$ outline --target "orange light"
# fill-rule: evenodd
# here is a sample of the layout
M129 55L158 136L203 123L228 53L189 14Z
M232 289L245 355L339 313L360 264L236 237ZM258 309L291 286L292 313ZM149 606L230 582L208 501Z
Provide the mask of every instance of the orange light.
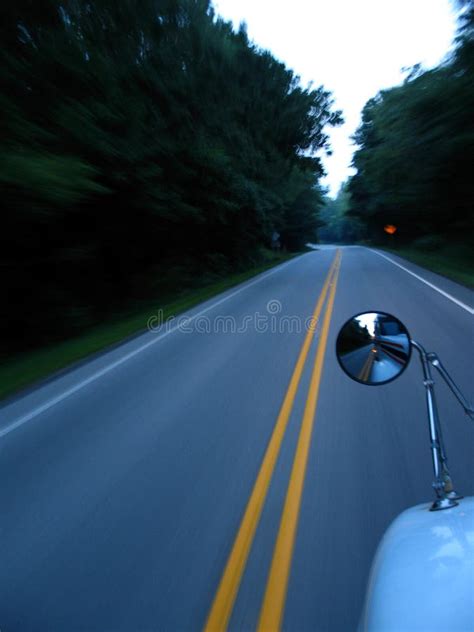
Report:
M393 234L397 231L397 227L393 225L389 224L384 227L384 231L389 234Z

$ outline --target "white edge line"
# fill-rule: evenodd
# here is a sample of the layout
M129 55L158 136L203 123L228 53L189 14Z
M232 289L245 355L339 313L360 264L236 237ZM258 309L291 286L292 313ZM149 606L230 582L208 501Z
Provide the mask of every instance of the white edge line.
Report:
M163 333L158 335L152 340L91 375L74 386L65 391L60 395L48 401L0 430L0 438L8 434L19 427L52 407L114 369L151 346L155 344L170 334L181 328L182 322L174 327L167 330ZM249 288L281 270L300 259L300 255L291 260L278 266L266 273L253 280L209 306L193 315L188 317L183 315L187 324Z
M381 253L373 249L369 249L370 251L387 260L391 262L391 263L405 271L436 291L462 308L471 314L474 314L474 309L454 297L450 294L442 290L433 284L392 259Z

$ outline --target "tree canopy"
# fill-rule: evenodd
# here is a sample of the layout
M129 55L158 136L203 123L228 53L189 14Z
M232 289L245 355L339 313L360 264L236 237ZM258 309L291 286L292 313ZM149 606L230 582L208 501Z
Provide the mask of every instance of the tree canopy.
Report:
M3 287L8 297L1 312L5 345L27 346L70 334L100 319L117 306L160 293L179 276L196 275L210 268L236 267L248 261L279 232L283 246L296 249L314 238L322 196L318 181L324 173L319 154L329 149L326 127L341 124L341 113L334 110L330 93L323 88L305 88L290 69L248 40L244 25L238 32L215 14L209 0L119 0L42 0L4 0L0 9L2 46L0 73L1 124L0 179L4 204L1 238Z
M365 228L363 223L356 218L349 215L351 207L351 198L349 190L349 181L342 184L335 199L328 196L324 196L324 205L319 214L319 218L321 222L321 227L318 231L318 239L323 242L330 243L354 243L361 239L365 236Z
M351 215L364 223L369 237L379 241L384 225L393 223L397 228L397 238L400 243L417 243L460 242L472 247L474 226L473 201L471 175L474 162L474 26L474 3L465 1L454 54L437 68L426 71L417 66L413 68L402 85L381 92L365 105L362 115L362 122L355 136L358 147L353 163L357 170L349 185L351 197Z

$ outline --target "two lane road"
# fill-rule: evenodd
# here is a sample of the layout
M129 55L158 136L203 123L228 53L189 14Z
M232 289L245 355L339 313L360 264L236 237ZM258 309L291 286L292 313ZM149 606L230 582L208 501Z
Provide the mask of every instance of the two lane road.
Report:
M422 379L416 356L398 381L376 388L353 383L340 369L334 354L335 339L342 324L356 312L381 310L395 315L405 323L412 337L438 353L462 389L472 399L473 292L392 256L358 247L326 248L303 255L188 312L186 320L175 320L96 357L7 403L0 410L0 626L2 630L152 630L167 631L213 629L249 630L280 625L286 630L344 632L356 629L373 553L388 523L405 507L430 500L432 477ZM443 384L439 384L438 399L453 479L459 492L474 495L474 430ZM149 314L154 329L160 316Z

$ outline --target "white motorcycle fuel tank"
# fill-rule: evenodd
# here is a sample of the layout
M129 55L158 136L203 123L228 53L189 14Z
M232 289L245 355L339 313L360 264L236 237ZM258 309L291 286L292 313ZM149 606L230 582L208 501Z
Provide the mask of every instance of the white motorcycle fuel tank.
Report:
M460 500L459 505L442 511L429 511L430 504L418 505L405 511L397 517L387 531L378 548L370 575L365 603L358 632L474 632L474 496Z

